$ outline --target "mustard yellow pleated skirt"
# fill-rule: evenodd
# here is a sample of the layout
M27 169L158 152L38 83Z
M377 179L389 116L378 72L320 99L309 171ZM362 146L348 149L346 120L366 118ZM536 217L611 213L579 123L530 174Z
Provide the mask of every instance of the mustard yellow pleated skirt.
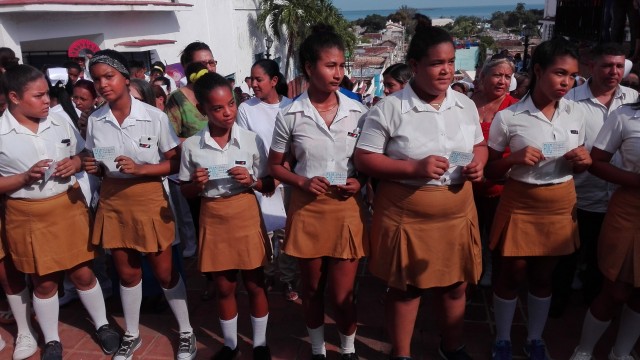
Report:
M336 187L331 187L327 193L318 196L293 187L287 215L286 234L283 250L286 254L300 258L311 258L330 257L342 259L358 259L368 254L368 236L364 225L365 215L365 209L359 194L345 199L340 196Z
M504 256L524 257L529 256L558 256L571 254L579 248L579 241L576 212L576 194L573 180L559 184L549 185L534 185L512 180L508 180L504 188L491 230L490 241L490 248L497 251Z
M127 179L104 178L101 187L99 204L96 214L92 240L94 245L102 244L104 249L125 248L133 249L146 253L153 253L166 250L175 239L175 226L173 213L169 205L168 197L159 178Z
M77 183L67 191L55 196L44 199L7 199L6 204L5 226L8 250L17 269L23 273L43 275L72 268L95 257L94 249L90 241L90 214L79 185Z
M611 199L602 227L598 244L598 257L599 267L605 277L610 280L630 284L634 287L640 287L640 190L621 187L616 190Z
M453 186L433 186L413 187L390 181L383 181L378 186L374 201L374 209L371 233L370 271L385 282L388 286L403 290L410 286L422 289L447 286L464 281L476 283L480 277L482 269L481 243L471 184L467 182L463 185Z
M230 197L212 198L202 198L201 203L199 233L199 267L201 272L212 272L236 269L241 270L251 270L266 265L272 254L270 241L267 234L256 197L253 192L245 192Z

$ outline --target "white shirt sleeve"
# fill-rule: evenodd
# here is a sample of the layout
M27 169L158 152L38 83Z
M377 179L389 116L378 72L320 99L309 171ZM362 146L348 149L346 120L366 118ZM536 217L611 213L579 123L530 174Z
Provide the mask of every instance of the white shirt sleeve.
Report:
M622 117L618 116L618 112L614 112L608 118L599 132L593 145L593 146L612 154L616 153L622 144L623 140L623 126Z
M243 104L241 104L238 109L236 121L237 125L244 129L249 130L248 118L245 110L246 106Z
M178 178L181 181L187 182L191 180L192 173L195 172L195 167L191 164L190 157L191 158L189 145L186 140L183 144L182 148L180 165Z
M162 113L160 117L160 128L158 142L158 146L160 151L164 153L178 146L180 142L179 139L170 124L168 118L166 114Z
M490 126L488 146L493 149L500 152L504 151L508 145L510 140L508 128L503 119L502 112L498 112L495 116Z
M257 148L257 152L253 155L253 173L256 180L263 177L269 175L268 166L268 156L266 153L264 144L260 137L256 135L255 138Z
M376 106L369 110L366 117L360 137L356 146L361 149L376 153L384 153L385 148L390 136L389 130L383 114L379 107Z
M96 119L90 116L87 121L86 138L84 145L86 149L92 151L95 146L93 137L92 133L93 123Z
M282 153L288 152L290 148L292 132L293 129L289 127L281 113L278 113L276 119L272 140L271 146L271 150Z

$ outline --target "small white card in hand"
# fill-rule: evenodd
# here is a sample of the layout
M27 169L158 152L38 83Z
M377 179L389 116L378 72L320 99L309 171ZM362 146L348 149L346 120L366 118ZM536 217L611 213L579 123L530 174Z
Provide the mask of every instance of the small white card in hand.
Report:
M457 151L452 151L448 159L450 166L466 166L471 163L474 157L474 153L469 153Z
M57 165L57 161L56 163L55 161L50 163L44 173L44 182L47 182L54 173L55 173Z
M330 185L346 185L347 176L347 172L328 171L324 173L324 177L329 181Z
M227 178L231 177L228 172L229 168L230 170L230 165L226 164L217 164L219 165L214 165L210 166L207 168L209 172L209 179L212 180Z
M97 147L93 149L93 153L94 157L96 160L101 162L106 163L114 162L117 156L116 154L116 150L114 146L110 146L108 147Z
M567 153L567 144L563 140L558 142L547 142L543 143L542 154L546 157L560 157Z

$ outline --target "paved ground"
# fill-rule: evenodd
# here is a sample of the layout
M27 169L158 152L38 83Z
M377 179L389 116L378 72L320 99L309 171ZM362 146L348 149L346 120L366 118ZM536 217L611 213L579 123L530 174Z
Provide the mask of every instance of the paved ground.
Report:
M301 302L287 302L279 291L269 293L270 311L268 338L274 359L309 359L310 348L301 313ZM386 359L390 346L387 342L383 324L383 307L380 301L385 289L372 275L362 272L358 279L358 307L360 323L357 334L356 347L361 359ZM188 285L191 316L198 340L198 359L209 359L223 345L213 300L203 301L201 296L205 283L204 278L197 274L195 260L189 258L185 265L189 276ZM77 301L61 309L60 333L65 353L65 359L109 359L99 349L90 334L92 329L82 305ZM141 330L143 345L136 353L135 359L173 359L177 337L176 324L169 308L159 313L145 312L141 317ZM466 314L467 348L475 360L490 359L490 346L495 332L492 320L490 290L480 289L474 293ZM544 335L553 358L557 360L568 359L577 343L583 318L586 308L582 303L578 292L562 318L549 320ZM438 359L436 350L439 342L428 294L423 301L413 337L412 348L414 359ZM239 330L242 359L251 359L251 328L246 294L239 291L238 300L240 305ZM524 359L521 349L526 335L526 304L520 302L513 329L514 354L516 359ZM336 346L339 342L336 329L330 314L327 318L326 334L329 359L339 359ZM615 321L596 348L596 359L605 359L618 327ZM7 342L7 348L0 353L0 359L10 359L16 326L0 327L0 333ZM124 323L118 298L111 298L106 302L113 321L122 327ZM40 358L37 353L32 359Z

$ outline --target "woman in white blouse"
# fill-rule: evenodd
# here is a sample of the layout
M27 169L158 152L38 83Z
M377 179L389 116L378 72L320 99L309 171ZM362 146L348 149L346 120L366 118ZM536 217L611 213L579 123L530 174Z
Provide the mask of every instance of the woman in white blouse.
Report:
M409 359L410 345L421 296L429 288L435 292L442 340L439 351L442 359L469 359L463 344L463 322L465 307L465 291L467 282L477 283L481 273L481 248L476 213L470 181L481 181L487 154L487 148L480 128L478 112L473 102L465 96L448 88L454 75L455 51L452 39L446 31L421 21L409 46L407 61L415 75L405 88L387 97L370 110L356 150L356 162L359 170L381 180L375 195L371 237L370 271L391 287L385 300L388 332L392 343L392 359Z
M531 66L533 70L529 94L518 103L496 114L490 129L489 140L489 160L485 173L490 179L500 179L508 176L491 230L490 248L496 252L498 266L494 288L494 305L497 334L493 350L494 359L511 359L510 329L517 303L518 290L523 282L528 282L528 335L525 350L530 359L548 359L542 334L550 306L552 273L559 256L573 253L579 247L575 209L576 198L572 174L585 171L591 163L591 158L584 147L585 127L584 117L580 109L562 97L572 88L578 69L577 50L568 40L560 38L539 44L532 57ZM503 153L508 146L512 153L504 158Z
M311 343L313 359L323 359L327 356L324 341L324 287L329 285L329 298L336 312L336 323L340 334L342 359L357 359L354 343L357 322L353 290L359 259L366 255L363 203L359 196L362 180L357 178L352 156L366 110L362 105L341 94L338 90L344 74L345 59L343 41L332 30L319 26L302 44L300 50L300 62L302 70L309 82L309 88L277 117L269 158L270 172L276 179L292 186L292 191L288 214L284 252L299 259L301 274L303 307ZM288 165L288 159L295 165L291 171Z
M603 224L598 243L598 259L599 267L605 277L602 290L592 303L585 317L581 340L570 360L591 360L594 347L623 304L616 341L609 354L609 360L634 360L630 354L640 334L640 250L639 224L640 206L640 193L638 189L640 182L640 102L632 105L623 105L613 112L605 122L594 143L591 153L593 164L589 170L593 174L609 182L620 185L612 196ZM611 160L616 151L621 157L621 166L612 165Z

